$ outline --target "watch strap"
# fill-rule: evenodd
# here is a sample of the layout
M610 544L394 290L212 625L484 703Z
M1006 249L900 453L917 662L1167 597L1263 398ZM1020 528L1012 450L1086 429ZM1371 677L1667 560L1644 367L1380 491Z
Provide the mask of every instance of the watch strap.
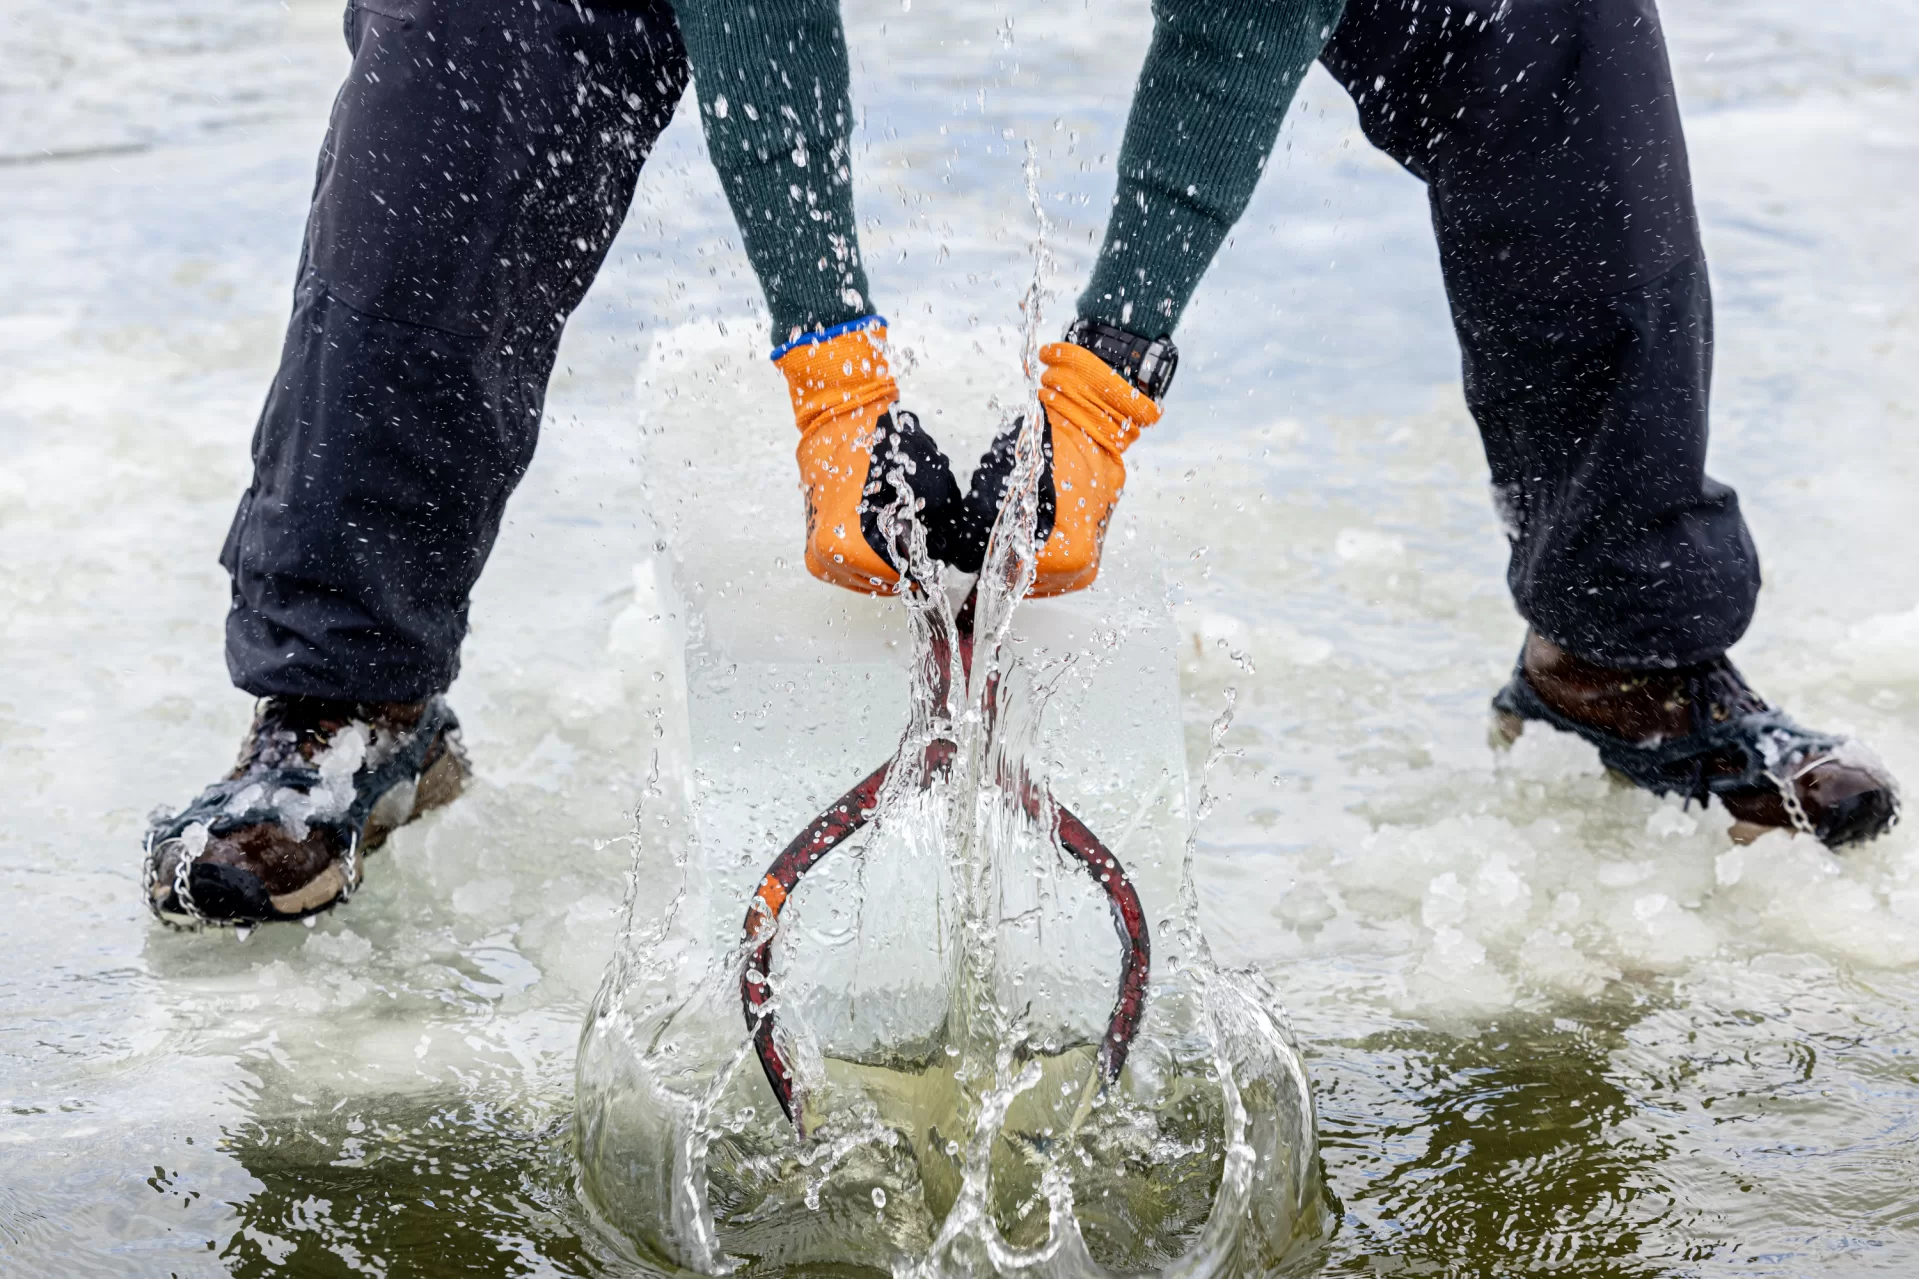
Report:
M1178 364L1178 352L1168 334L1151 338L1097 320L1079 318L1068 327L1064 340L1092 352L1136 389L1158 402L1169 389Z

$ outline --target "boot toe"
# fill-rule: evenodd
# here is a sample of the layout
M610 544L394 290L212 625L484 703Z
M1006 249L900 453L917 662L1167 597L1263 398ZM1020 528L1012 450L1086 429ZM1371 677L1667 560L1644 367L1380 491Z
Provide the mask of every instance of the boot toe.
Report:
M1816 765L1801 779L1801 789L1821 840L1830 847L1837 848L1869 841L1885 833L1896 821L1900 812L1897 785L1882 770L1833 757Z
M192 903L180 899L177 880L180 858L192 856L184 841L175 838L160 846L150 893L153 909L172 922L185 923L243 924L260 922L273 917L272 898L260 877L241 866L194 857L188 868L186 887Z
M276 914L265 883L257 876L242 867L201 860L193 865L189 873L189 886L196 905L209 921L221 923L259 923L275 918Z
M276 823L263 823L232 830L208 839L197 856L184 839L169 840L159 847L151 894L155 910L172 922L189 924L246 925L297 918L335 903L348 889L335 849L322 833L312 830L299 840ZM179 858L190 858L186 885L191 901L183 901L176 890Z

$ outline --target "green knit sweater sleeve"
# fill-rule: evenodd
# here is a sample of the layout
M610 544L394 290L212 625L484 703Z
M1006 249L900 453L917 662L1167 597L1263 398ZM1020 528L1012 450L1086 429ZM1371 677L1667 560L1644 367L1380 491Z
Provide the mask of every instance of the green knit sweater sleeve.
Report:
M853 210L850 144L852 121L848 57L837 0L680 0L675 7L693 71L708 148L740 230L745 250L767 297L775 344L872 314Z
M1149 336L1171 333L1224 239L1247 205L1268 159L1294 92L1338 21L1345 0L1154 0L1155 32L1137 85L1120 153L1116 199L1094 275L1078 303L1079 314Z

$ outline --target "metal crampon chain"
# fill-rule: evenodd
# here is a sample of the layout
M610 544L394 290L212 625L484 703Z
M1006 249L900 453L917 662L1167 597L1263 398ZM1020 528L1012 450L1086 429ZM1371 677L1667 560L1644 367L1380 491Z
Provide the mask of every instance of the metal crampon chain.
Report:
M158 860L155 853L155 832L150 829L147 833L143 846L142 891L144 899L151 913L157 918L161 917L160 908L152 893L158 879Z
M1787 756L1776 735L1768 732L1760 737L1760 748L1765 761L1763 773L1779 793L1783 805L1796 831L1817 839L1818 835L1816 827L1809 817L1794 785L1798 773L1790 777L1782 776L1782 764Z
M339 900L343 903L350 900L356 890L360 873L360 860L359 851L360 833L356 830L349 834L348 846L342 859L342 866L344 878L343 887Z
M190 886L190 871L194 859L183 855L176 860L174 879L174 889L177 902L188 916L197 924L205 923L206 918L194 899Z
M191 890L189 876L193 858L185 855L176 860L172 881L174 895L180 910L190 918L194 925L205 925L207 918L197 905ZM142 888L149 909L156 918L171 924L163 915L159 901L155 899L153 891L159 880L160 849L165 845L156 845L153 831L149 831L145 841Z

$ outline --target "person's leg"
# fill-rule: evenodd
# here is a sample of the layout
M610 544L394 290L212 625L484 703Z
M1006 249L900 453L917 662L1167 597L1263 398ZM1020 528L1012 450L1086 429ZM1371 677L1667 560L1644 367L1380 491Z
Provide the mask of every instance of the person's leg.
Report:
M470 592L496 536L506 500L530 460L560 331L587 288L626 212L641 164L671 114L688 78L676 25L664 5L579 7L565 0L358 0L347 11L353 66L335 104L319 172L282 360L253 440L254 472L221 556L234 581L226 651L234 683L255 695L414 703L447 687L457 672Z
M1479 425L1512 548L1508 577L1517 608L1532 628L1513 679L1494 701L1508 734L1534 718L1592 740L1608 765L1653 791L1721 799L1747 833L1784 826L1838 845L1876 837L1898 817L1897 784L1857 746L1802 729L1757 696L1723 655L1749 625L1759 584L1758 559L1732 490L1705 475L1713 319L1678 110L1653 0L1352 0L1322 59L1354 96L1367 137L1427 183L1469 406Z
M1536 631L1587 660L1622 669L1672 668L1720 655L1750 622L1759 581L1757 557L1733 492L1704 473L1712 333L1710 296L1693 207L1684 142L1657 14L1650 0L1463 0L1438 6L1407 0L1352 0L1322 60L1355 97L1368 138L1426 182L1460 348L1466 394L1484 439L1497 499L1512 541L1509 580L1517 607Z
M334 905L360 883L363 853L411 818L456 796L465 776L456 721L440 694L455 676L470 590L495 539L506 500L530 459L558 340L624 217L640 167L684 88L688 74L673 15L661 5L580 7L563 0L358 0L346 18L354 59L324 146L283 357L254 438L255 472L221 555L234 580L227 657L236 685L263 698L236 770L148 831L145 890L154 913L173 922L241 924L304 916Z

